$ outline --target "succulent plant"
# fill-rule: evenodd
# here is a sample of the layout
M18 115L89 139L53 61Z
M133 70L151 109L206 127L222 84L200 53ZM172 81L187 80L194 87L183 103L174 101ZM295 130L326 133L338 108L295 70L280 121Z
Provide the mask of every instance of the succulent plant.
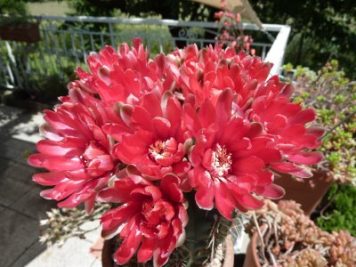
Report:
M247 228L251 234L258 231L263 240L257 249L260 256L260 262L262 266L302 267L307 266L313 267L334 266L356 266L356 239L347 232L343 231L330 233L322 230L308 217L304 213L301 209L299 204L293 201L281 201L277 204L267 201L264 208L256 212L254 216L256 224L250 222ZM264 228L260 229L263 224Z

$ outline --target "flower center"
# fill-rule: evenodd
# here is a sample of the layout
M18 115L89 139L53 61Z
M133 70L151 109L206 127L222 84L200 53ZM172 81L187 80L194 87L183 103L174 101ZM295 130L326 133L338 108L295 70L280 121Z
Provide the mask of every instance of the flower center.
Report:
M149 146L148 153L150 158L156 162L164 165L165 160L171 158L173 154L177 151L177 143L175 139L174 138L170 138L166 140L165 141L159 140Z
M173 206L169 203L163 200L154 201L143 203L142 208L142 215L144 219L140 225L140 229L144 236L152 238L152 236L157 237L160 239L165 237L169 232L169 226L171 222L175 215L175 211Z
M213 171L213 174L219 177L223 177L223 176L227 175L231 168L232 162L232 154L227 152L225 146L221 146L220 144L217 144L215 149L212 154L211 166Z

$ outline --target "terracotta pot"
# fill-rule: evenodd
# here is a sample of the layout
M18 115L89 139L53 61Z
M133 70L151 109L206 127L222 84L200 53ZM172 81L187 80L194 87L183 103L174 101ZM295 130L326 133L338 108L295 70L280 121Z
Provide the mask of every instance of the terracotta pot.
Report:
M101 258L103 267L115 267L114 263L112 259L112 256L114 252L114 246L112 241L111 240L108 240L104 241ZM233 241L231 235L227 235L225 242L226 247L225 248L224 262L222 266L223 267L233 267L234 265L234 252Z
M258 246L260 242L260 238L257 231L253 234L253 235L247 248L244 262L243 267L261 267L257 253L257 246ZM260 227L260 228L263 233L264 229L268 226L264 225Z
M297 180L293 178L288 175L284 175L280 177L276 178L275 183L281 186L286 190L286 195L281 199L286 200L293 200L301 204L301 207L304 211L306 215L310 215L315 209L329 189L332 183L332 179L329 178L325 172L316 172L313 177L309 179Z
M26 22L22 22L20 23L13 23L5 24L0 26L0 39L4 40L13 41L32 43L40 41L39 23Z

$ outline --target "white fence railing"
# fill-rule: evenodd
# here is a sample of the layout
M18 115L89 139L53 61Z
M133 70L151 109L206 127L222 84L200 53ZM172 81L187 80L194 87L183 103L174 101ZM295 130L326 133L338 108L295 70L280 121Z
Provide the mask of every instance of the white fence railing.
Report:
M187 44L194 43L201 47L216 42L215 38L220 28L219 24L211 22L201 22L152 19L97 17L39 16L30 19L39 22L41 40L34 44L0 40L0 87L11 88L20 87L28 90L40 86L46 86L44 79L51 78L54 82L59 81L67 82L75 66L84 63L88 54L92 51L97 51L106 44L116 46L120 43L129 41L135 37L141 37L152 53L167 52L177 47L182 47ZM271 74L277 74L281 66L290 30L287 25L263 24L263 30L258 29L255 25L246 23L242 26L255 40L253 46L259 55L274 64ZM256 39L254 35L257 31L260 37Z

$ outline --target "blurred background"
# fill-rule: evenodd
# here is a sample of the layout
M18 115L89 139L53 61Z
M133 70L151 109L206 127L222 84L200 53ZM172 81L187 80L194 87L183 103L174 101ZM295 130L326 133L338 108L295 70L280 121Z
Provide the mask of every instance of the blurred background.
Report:
M14 0L0 0L0 35L0 39L17 42L0 42L0 88L26 88L26 92L17 92L21 95L37 99L41 102L55 101L57 97L65 92L65 84L74 78L73 70L76 66L84 63L87 54L91 51L96 51L106 44L116 45L122 42L129 42L133 37L140 36L149 47L152 54L171 51L175 46L180 47L194 42L201 46L213 43L220 28L208 29L216 20L215 14L221 5L221 0L167 0L163 1L149 0L68 0L57 1ZM356 6L353 0L325 0L321 1L305 0L286 1L280 0L269 1L261 0L231 0L225 1L230 9L241 13L242 21L256 26L260 31L246 27L245 33L251 35L258 56L265 57L277 34L263 27L261 23L287 25L291 27L287 46L279 49L284 58L284 63L290 63L294 66L300 65L316 70L332 59L338 60L340 69L345 72L347 77L355 78L356 46ZM76 16L107 17L115 20L80 19ZM185 25L178 25L173 22L162 23L159 19L166 19L189 23ZM17 37L11 36L14 24L19 26ZM138 21L131 18L155 19L158 21ZM190 22L206 23L197 25Z

